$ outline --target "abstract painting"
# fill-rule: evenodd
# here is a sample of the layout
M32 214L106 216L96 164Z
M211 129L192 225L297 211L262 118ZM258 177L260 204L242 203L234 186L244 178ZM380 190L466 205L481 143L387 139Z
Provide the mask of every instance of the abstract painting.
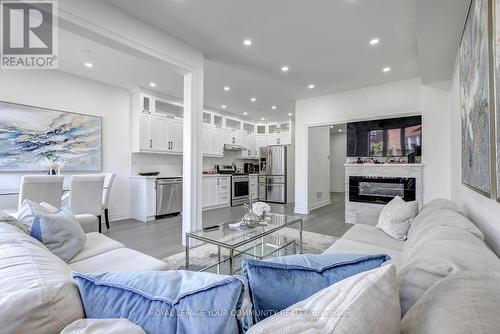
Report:
M0 102L0 170L14 170L35 171L48 170L44 166L47 161L56 162L63 170L94 171L101 171L101 118L99 117L41 108L10 103Z
M460 72L461 113L462 133L462 180L463 184L487 196L491 196L491 156L490 133L490 115L491 111L489 82L490 78L489 70L489 42L488 25L489 19L488 0L473 0L470 9L459 50Z

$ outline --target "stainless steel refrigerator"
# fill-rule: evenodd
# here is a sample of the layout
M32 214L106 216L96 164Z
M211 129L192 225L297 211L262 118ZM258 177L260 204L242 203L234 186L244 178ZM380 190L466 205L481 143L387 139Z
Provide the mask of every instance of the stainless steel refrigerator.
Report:
M287 203L287 174L288 168L287 164L288 157L287 146L269 146L260 148L260 164L259 187L259 200L274 203Z

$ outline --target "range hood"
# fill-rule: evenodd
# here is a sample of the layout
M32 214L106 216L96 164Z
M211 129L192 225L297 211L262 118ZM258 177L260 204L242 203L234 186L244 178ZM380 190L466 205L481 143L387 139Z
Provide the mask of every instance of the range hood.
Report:
M229 144L225 144L224 146L224 150L231 151L240 151L245 150L247 149L240 145Z

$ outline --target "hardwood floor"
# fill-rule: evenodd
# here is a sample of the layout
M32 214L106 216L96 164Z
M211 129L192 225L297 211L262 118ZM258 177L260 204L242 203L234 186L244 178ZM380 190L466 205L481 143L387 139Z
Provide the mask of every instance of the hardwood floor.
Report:
M181 240L181 216L176 216L159 220L149 223L144 223L131 219L111 223L111 229L107 231L104 225L103 232L110 237L123 243L128 247L160 259L164 258L183 251ZM352 226L344 222L344 193L331 193L331 204L313 211L308 215L297 215L303 217L303 228L307 231L340 237ZM210 226L241 218L244 213L243 206L212 210L203 212L203 226ZM294 203L285 205L271 204L271 212L294 215Z

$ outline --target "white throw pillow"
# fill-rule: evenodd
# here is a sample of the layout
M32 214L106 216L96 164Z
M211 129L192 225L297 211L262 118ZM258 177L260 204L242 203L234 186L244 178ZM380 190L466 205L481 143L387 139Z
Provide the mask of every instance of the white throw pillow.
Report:
M61 334L123 334L146 334L144 330L127 319L79 319L68 326L61 331Z
M58 213L59 209L45 203L39 204L31 200L27 199L23 201L21 208L18 213L18 221L22 223L25 226L24 231L29 234L31 231L31 226L36 216L42 214L51 214Z
M71 212L65 209L53 214L38 214L33 221L31 229L31 235L42 243L53 253L66 262L70 260L83 249L87 240L86 235L79 223Z
M352 276L320 291L307 299L293 305L281 312L262 321L249 329L246 334L270 334L277 333L284 334L303 333L320 334L325 333L344 334L400 334L400 309L396 271L394 265L388 265Z
M404 201L401 197L397 196L387 204L383 209L378 219L377 227L390 236L398 240L406 240L408 231L411 223L418 213L418 204L416 201L408 202Z

